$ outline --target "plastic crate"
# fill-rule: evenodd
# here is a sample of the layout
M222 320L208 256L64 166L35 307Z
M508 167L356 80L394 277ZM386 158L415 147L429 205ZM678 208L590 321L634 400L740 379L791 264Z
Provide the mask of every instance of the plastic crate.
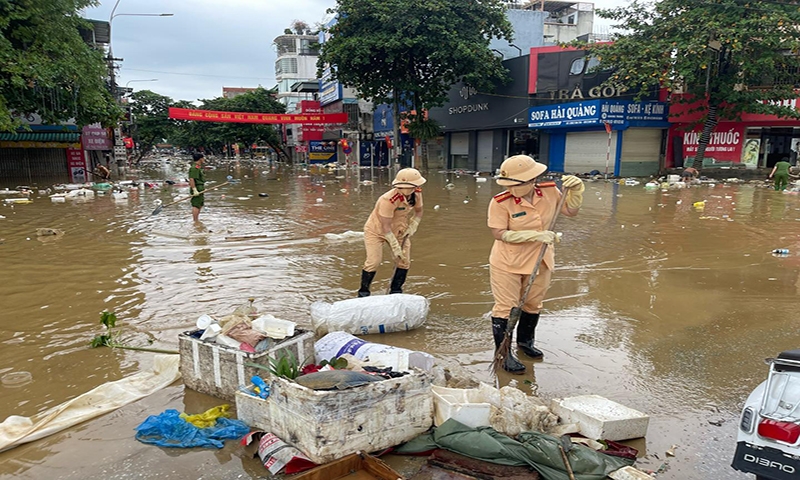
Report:
M432 391L434 399L434 426L441 426L447 419L452 418L465 425L474 428L481 426L490 426L491 404L483 402L479 390L467 389L457 389L433 386Z

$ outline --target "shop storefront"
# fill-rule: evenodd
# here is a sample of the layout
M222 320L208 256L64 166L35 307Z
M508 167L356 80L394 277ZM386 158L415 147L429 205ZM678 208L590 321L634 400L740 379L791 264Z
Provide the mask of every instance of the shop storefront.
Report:
M703 164L705 168L723 167L758 168L772 168L776 163L785 158L796 166L800 152L800 120L781 118L771 115L766 115L743 113L739 121L721 121L715 128L705 152ZM691 165L696 155L700 133L702 131L701 112L692 110L697 108L697 104L677 104L672 107L672 112L667 155L667 167L678 168ZM796 109L800 108L800 99L784 101L785 105Z
M455 85L450 91L448 100L443 107L430 109L429 117L437 121L445 134L440 144L441 154L447 168L484 172L494 172L506 157L518 153L537 154L538 138L535 132L531 132L527 126L526 115L529 104L527 91L528 55L503 61L503 65L509 70L510 82L497 88L494 93L482 93L463 83Z
M597 172L617 176L644 176L656 174L660 170L665 132L668 127L668 106L662 102L637 102L626 100L602 99L533 107L529 108L528 123L530 128L539 130L541 138L547 137L547 157L550 170L558 172L583 173Z

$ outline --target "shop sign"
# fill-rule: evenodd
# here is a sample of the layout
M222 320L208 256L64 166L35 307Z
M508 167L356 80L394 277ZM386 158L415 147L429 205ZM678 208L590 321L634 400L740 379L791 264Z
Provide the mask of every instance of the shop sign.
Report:
M448 112L449 115L458 114L471 113L489 110L489 102L478 103L472 104L453 107L449 107Z
M86 161L83 149L79 148L68 148L66 151L71 184L72 183L84 183L88 181L87 177L86 168L87 168Z
M617 125L632 121L641 122L665 122L667 118L667 105L659 102L636 102L617 100L594 100L592 101L534 107L529 108L528 127L533 128L545 128L599 125L605 123Z
M609 85L603 86L595 86L588 89L582 89L577 84L574 89L570 90L567 89L553 90L548 91L551 100L571 100L608 98L617 97L628 91L622 87L617 87Z
M111 150L113 144L110 138L108 129L104 128L99 123L83 126L81 138L84 150Z
M724 127L717 131L712 132L705 153L705 158L712 159L718 162L740 162L742 159L742 147L744 139L744 126L740 124L734 124L729 127ZM702 126L695 131L683 132L683 156L684 160L694 157L697 152ZM758 155L759 145L756 144L755 152L756 162Z
M26 141L20 142L4 141L0 141L0 148L30 148L41 149L60 148L64 149L69 148L81 148L81 143L53 142L48 142Z
M296 145L295 148L295 152L300 153L307 153L308 151L308 146L306 145Z
M309 144L309 161L312 163L322 163L337 162L337 145L335 141L311 141Z

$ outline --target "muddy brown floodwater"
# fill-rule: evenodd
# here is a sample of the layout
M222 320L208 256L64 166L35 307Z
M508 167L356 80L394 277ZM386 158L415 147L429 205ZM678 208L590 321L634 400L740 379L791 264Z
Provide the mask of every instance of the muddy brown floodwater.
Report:
M763 359L799 345L796 323L797 296L800 291L800 197L747 185L716 185L664 192L603 182L587 183L584 208L576 219L560 219L557 229L565 234L556 252L557 268L537 335L546 360L529 366L528 378L544 398L596 393L651 415L647 439L637 445L646 455L636 463L641 469L662 470L661 479L723 480L748 478L730 468L740 407L750 390L767 376ZM0 375L25 370L33 381L20 387L0 387L1 416L36 414L101 384L129 375L149 365L151 354L86 347L100 331L99 313L114 310L133 343L154 339L154 347L176 348L178 332L189 329L200 314L224 315L253 296L258 309L309 327L309 304L315 300L335 301L355 296L364 255L362 243L324 239L326 235L360 230L377 197L388 189L389 171L375 171L375 185L362 185L370 170L326 172L258 168L210 171L209 178L222 182L228 173L240 182L209 195L201 218L206 231L194 228L186 202L150 216L157 198L168 204L176 186L148 189L119 202L105 195L85 202L52 203L45 195L34 196L33 204L0 207ZM487 262L492 239L486 224L487 204L501 187L469 176L431 172L425 188L425 214L414 243L406 291L429 297L432 309L423 329L368 339L421 350L464 366L480 380L491 382L490 293ZM222 450L169 450L137 443L132 429L148 416L170 408L196 413L223 402L185 389L180 382L145 399L63 432L0 454L0 477L28 479L129 478L266 478L266 471L232 442ZM385 290L393 267L385 262L378 271L374 291ZM37 227L64 229L60 238L36 238ZM179 177L168 169L142 172L143 177L158 179ZM774 257L771 250L788 247L790 256ZM706 200L703 213L691 205ZM392 459L402 470L407 461ZM664 454L675 444L674 458Z

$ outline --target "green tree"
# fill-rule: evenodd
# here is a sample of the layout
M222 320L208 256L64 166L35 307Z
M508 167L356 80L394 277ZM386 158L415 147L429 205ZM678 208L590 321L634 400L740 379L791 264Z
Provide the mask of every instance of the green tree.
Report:
M399 98L408 99L409 120L413 131L435 131L435 125L428 124L423 112L432 107L444 105L451 86L462 81L484 91L491 90L496 82L509 78L499 58L492 53L488 45L493 37L512 39L512 28L505 15L503 0L337 0L338 22L330 28L331 38L324 43L318 62L319 75L330 64L332 78L358 90L363 97L381 103L392 102L394 107L394 137L399 139Z
M617 21L616 27L627 33L615 36L613 43L592 45L588 48L600 58L601 68L612 67L615 71L608 82L621 84L631 90L643 92L662 87L673 93L685 93L689 95L672 96L673 102L697 104L703 113L703 128L693 166L700 171L711 133L719 120L736 120L743 112L776 115L788 118L800 118L800 112L781 104L782 100L798 98L795 87L800 69L797 53L800 48L800 5L792 2L737 0L661 0L654 3L635 0L628 5L598 12L601 17Z
M130 104L133 117L131 127L131 133L139 148L139 155L136 162L152 150L155 144L160 143L170 136L176 126L176 121L168 118L168 110L170 106L175 106L173 100L169 97L158 94L149 90L140 90L130 95Z
M80 34L80 29L91 29L91 25L79 16L79 10L98 4L95 0L0 0L0 131L12 131L20 125L13 116L35 113L39 114L45 123L58 124L73 118L81 125L98 122L109 126L119 119L121 112L113 100L105 82L108 72L102 53L85 43Z

